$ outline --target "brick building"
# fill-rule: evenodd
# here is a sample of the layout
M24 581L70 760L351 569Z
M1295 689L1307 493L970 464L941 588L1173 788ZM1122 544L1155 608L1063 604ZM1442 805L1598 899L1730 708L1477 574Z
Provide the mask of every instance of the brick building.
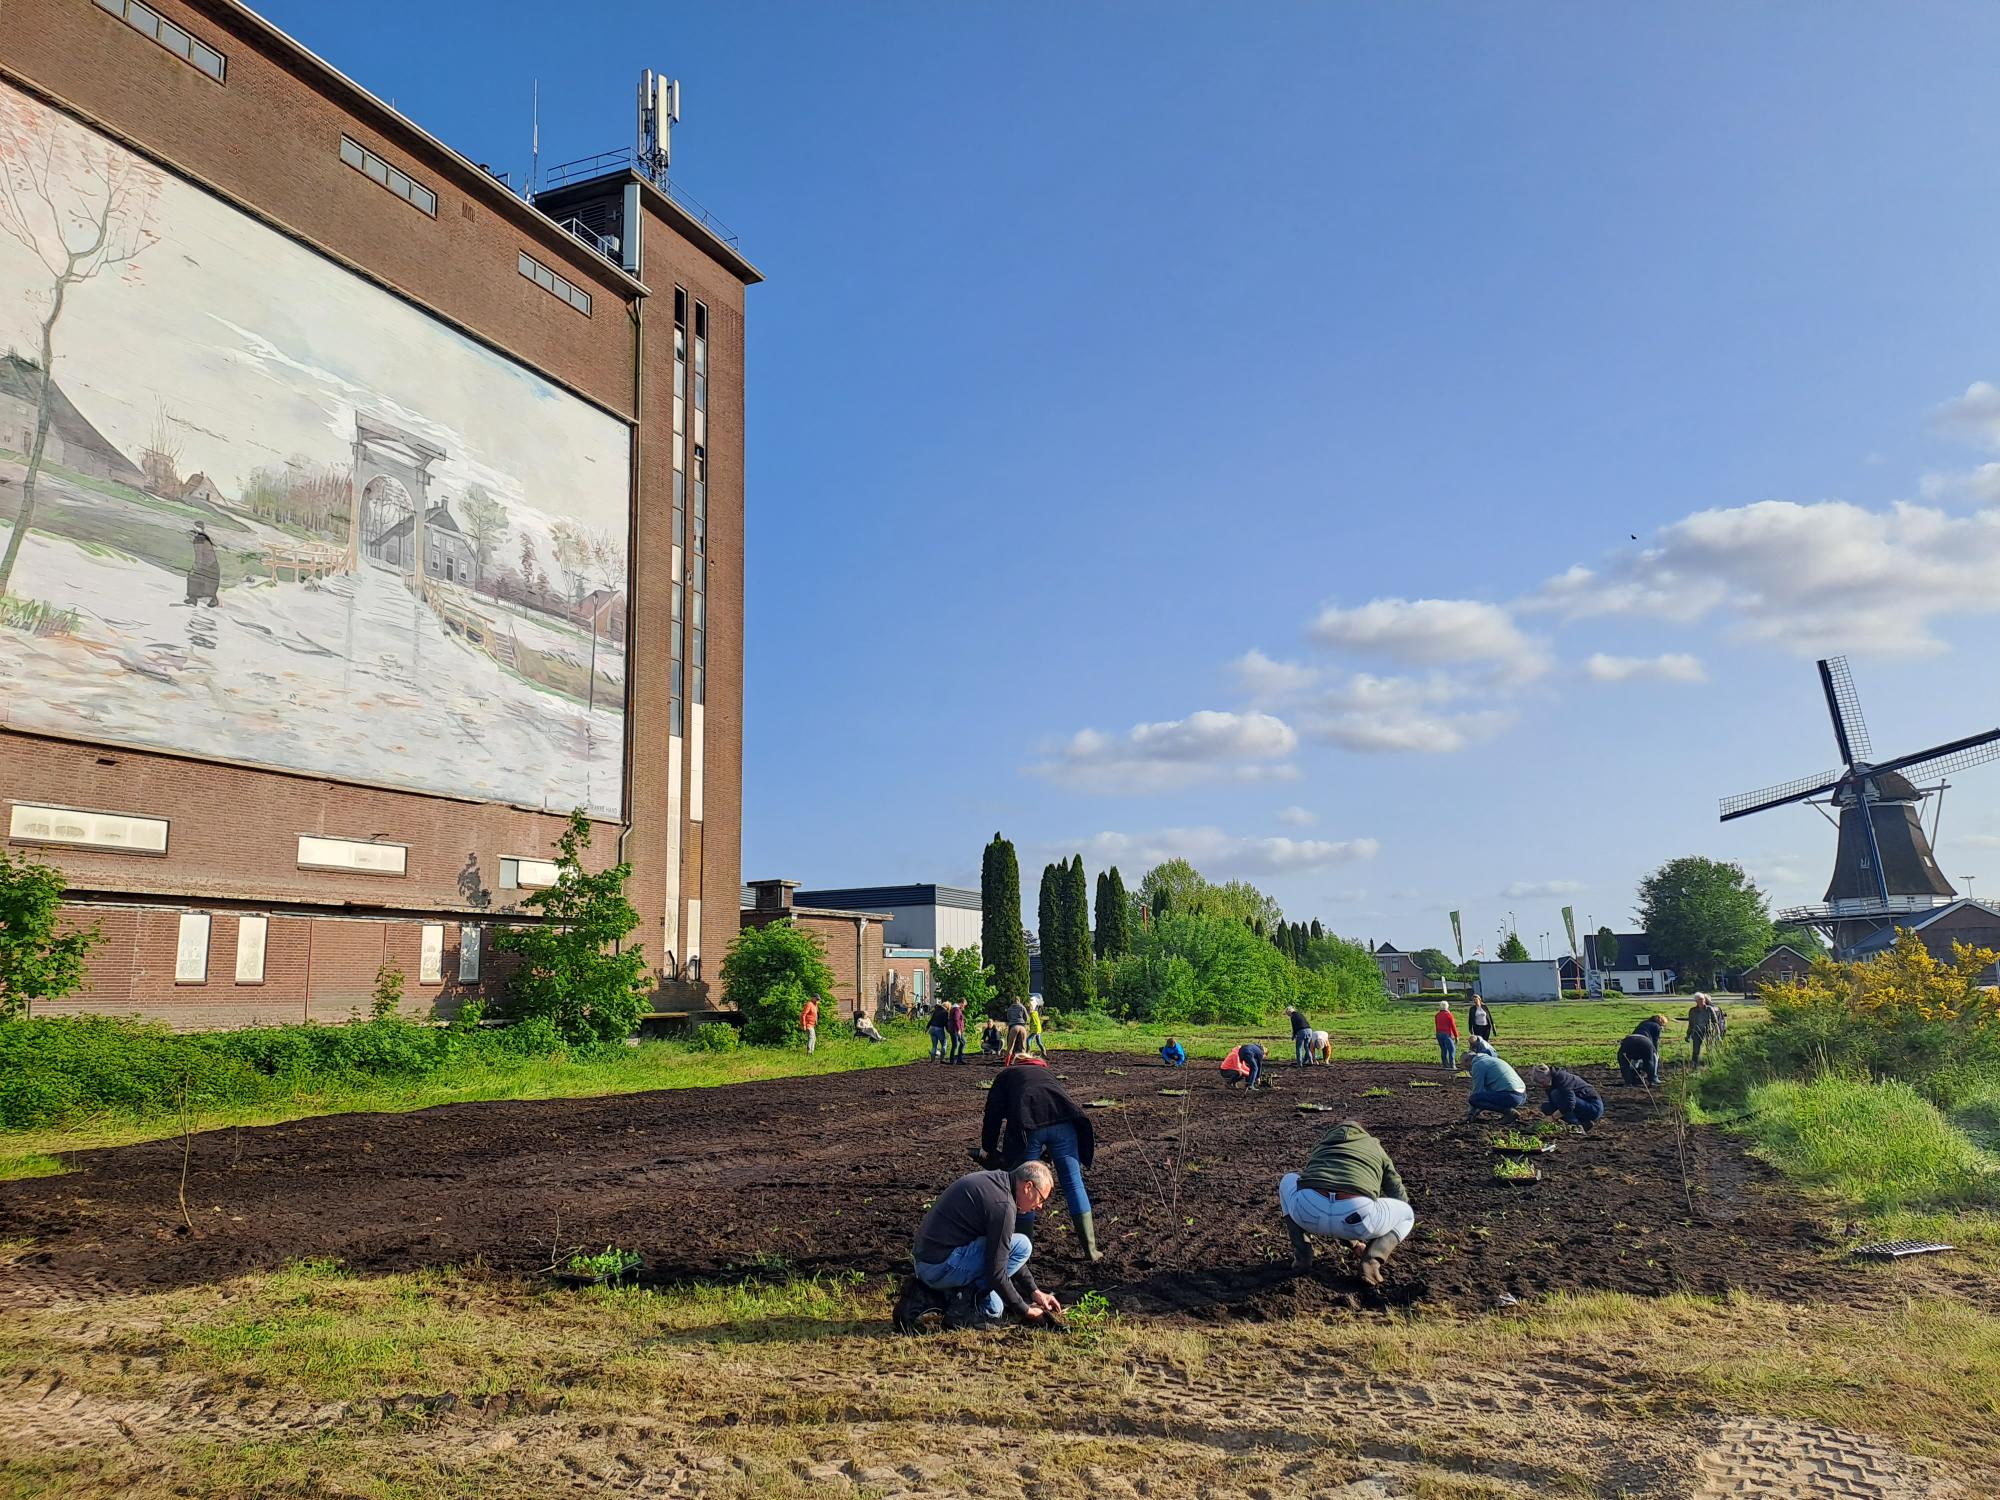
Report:
M872 1017L893 984L892 975L910 970L907 963L892 966L883 937L890 918L886 913L804 906L795 902L796 881L777 879L749 882L740 891L740 926L746 929L786 921L815 938L835 977L834 993L828 997L821 1025L830 1027L836 1017L845 1024L855 1013L859 996L863 1012Z
M413 1013L493 987L483 936L541 883L570 808L589 814L595 862L625 858L662 1010L698 1008L738 921L742 676L745 289L762 278L729 238L680 204L635 155L598 159L531 203L234 0L15 0L0 9L0 168L17 184L0 243L0 594L0 807L7 849L62 868L73 918L103 927L86 992L45 1010L158 1016L183 1027L342 1018L366 1008L380 964L397 963ZM96 253L62 268L93 224L106 230ZM40 323L60 282L64 309L45 347Z

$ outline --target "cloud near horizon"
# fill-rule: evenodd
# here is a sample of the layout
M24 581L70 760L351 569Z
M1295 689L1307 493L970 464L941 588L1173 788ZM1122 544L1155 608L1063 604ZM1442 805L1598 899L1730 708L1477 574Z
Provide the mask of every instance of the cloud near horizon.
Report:
M1584 674L1594 681L1608 683L1635 681L1652 681L1698 684L1708 681L1707 673L1698 658L1688 653L1666 653L1650 658L1625 657L1594 653L1583 664Z
M1172 790L1207 781L1254 783L1297 779L1297 768L1283 762L1298 747L1298 735L1286 722L1269 713L1202 710L1181 719L1137 724L1120 736L1088 728L1044 747L1048 759L1027 769L1032 773L1079 790L1115 793L1142 793Z
M1104 832L1057 847L1080 848L1088 864L1127 867L1142 871L1170 859L1185 858L1211 880L1304 873L1374 858L1381 848L1372 836L1336 841L1230 835L1213 826L1164 829L1149 833Z
M1498 894L1505 899L1519 899L1540 898L1579 894L1587 888L1583 883L1569 880L1550 880L1538 882L1514 882L1501 889Z

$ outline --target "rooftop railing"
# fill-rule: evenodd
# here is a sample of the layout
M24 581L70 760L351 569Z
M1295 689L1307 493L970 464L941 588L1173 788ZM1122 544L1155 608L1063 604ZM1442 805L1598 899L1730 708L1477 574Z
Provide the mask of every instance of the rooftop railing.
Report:
M627 169L635 170L653 180L643 168L636 150L627 149L603 152L557 164L543 174L541 190L548 191ZM740 251L740 237L676 182L668 180L655 182L674 203L722 242Z

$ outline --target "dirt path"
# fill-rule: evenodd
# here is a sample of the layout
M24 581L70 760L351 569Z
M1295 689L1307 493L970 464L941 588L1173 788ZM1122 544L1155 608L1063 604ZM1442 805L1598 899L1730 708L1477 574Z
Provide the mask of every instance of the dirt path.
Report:
M203 1285L301 1258L328 1257L364 1273L479 1260L497 1269L532 1274L560 1247L619 1245L645 1253L648 1278L663 1282L753 1270L898 1272L923 1207L969 1165L991 1069L918 1064L894 1069L597 1099L455 1105L404 1115L350 1115L195 1136L187 1169L193 1234L179 1221L180 1140L78 1154L69 1176L0 1184L0 1240L31 1239L33 1250L0 1276L0 1294L32 1304L63 1296ZM1116 1101L1093 1113L1100 1147L1089 1181L1108 1258L1088 1268L1060 1214L1035 1240L1042 1279L1069 1295L1095 1285L1125 1312L1268 1318L1366 1305L1448 1302L1468 1311L1556 1290L1825 1292L1825 1272L1806 1273L1826 1239L1799 1197L1720 1132L1692 1130L1683 1146L1656 1099L1611 1085L1604 1124L1542 1159L1546 1180L1526 1188L1494 1182L1487 1127L1459 1126L1464 1086L1427 1067L1371 1063L1275 1072L1276 1087L1251 1098L1225 1091L1212 1068L1170 1072L1150 1058L1058 1053L1055 1069L1078 1099ZM1276 1177L1298 1166L1325 1125L1350 1113L1381 1135L1410 1185L1419 1224L1380 1295L1368 1295L1326 1255L1314 1277L1290 1277L1275 1205Z

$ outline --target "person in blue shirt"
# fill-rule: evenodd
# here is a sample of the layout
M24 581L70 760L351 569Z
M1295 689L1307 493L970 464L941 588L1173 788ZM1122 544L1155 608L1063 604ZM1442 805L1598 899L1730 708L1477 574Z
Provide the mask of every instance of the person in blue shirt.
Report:
M1163 1047L1159 1050L1159 1054L1170 1067L1182 1067L1186 1062L1186 1053L1184 1048L1174 1037L1169 1037Z
M1465 1120L1470 1121L1483 1112L1499 1113L1509 1124L1516 1123L1516 1112L1526 1104L1525 1086L1516 1071L1501 1058L1486 1038L1475 1036L1470 1041L1471 1088Z

